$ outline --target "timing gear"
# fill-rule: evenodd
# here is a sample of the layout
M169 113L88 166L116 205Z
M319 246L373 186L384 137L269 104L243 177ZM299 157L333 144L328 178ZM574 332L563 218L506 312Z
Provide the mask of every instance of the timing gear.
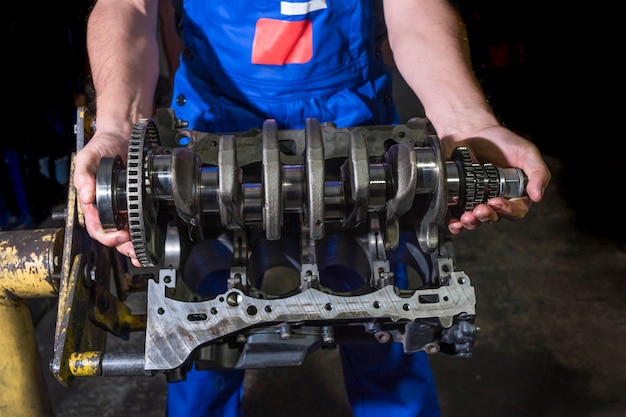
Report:
M141 265L145 267L154 266L161 258L163 251L166 224L159 224L157 220L159 216L159 202L154 199L151 188L151 158L159 143L158 131L154 122L150 119L140 119L135 124L130 137L127 161L126 180L127 213L128 227L136 256Z

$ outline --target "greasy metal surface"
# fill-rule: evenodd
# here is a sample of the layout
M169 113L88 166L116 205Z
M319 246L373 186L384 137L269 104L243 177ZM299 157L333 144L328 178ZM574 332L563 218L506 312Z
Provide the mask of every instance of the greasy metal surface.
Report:
M440 227L443 222L446 215L447 201L447 183L442 172L438 172L436 179L436 186L433 191L433 196L429 203L429 209L424 213L424 217L420 223L418 237L420 248L425 252L434 251L440 243L439 235ZM444 165L444 156L441 142L430 136L426 138L426 145L432 148L439 171Z
M280 152L278 140L278 130L276 121L272 119L264 121L263 128L263 179L264 201L262 214L266 236L267 240L276 240L280 238L281 233L283 209L282 206L282 187L280 157Z
M365 137L363 132L351 132L350 137L349 150L350 156L342 166L342 175L345 186L350 188L350 196L353 207L346 219L346 224L351 225L358 225L366 220L369 202L370 186L369 160Z
M377 157L383 155L390 140L397 143L407 142L414 146L422 146L430 132L426 128L425 119L416 119L410 125L384 126L370 126L366 128L337 128L329 124L321 124L320 131L325 159L349 157L350 135L354 133L362 133L365 137L369 156ZM237 166L242 167L251 164L262 162L263 148L262 131L255 129L248 132L237 133L236 150ZM197 131L184 131L184 135L189 137L191 142L188 146L200 155L203 164L218 165L220 135ZM302 164L306 150L305 128L297 130L278 130L278 137L279 143L288 144L293 147L289 153L281 152L280 157L282 164L289 165Z
M430 246L425 249L434 278L427 284L447 284L450 277L460 277L438 237L447 208L446 170L439 139L416 119L410 125L357 127L338 129L331 124L322 125L315 119L308 119L304 130L276 131L269 120L265 132L257 130L217 135L188 131L177 133L190 136L190 144L170 150L158 146L148 152L143 140L161 137L154 122L142 118L131 134L126 180L106 189L133 197L128 200L129 226L136 253L144 253L150 242L160 251L165 245L147 229L165 228L173 219L185 221L189 234L180 234L180 247L167 247L182 259L172 259L181 269L162 264L160 256L150 256L142 265L161 269L160 273L169 275L170 295L156 294L153 280L148 287L149 311L146 362L150 370L167 371L179 367L192 351L204 343L230 336L252 326L271 326L278 321L322 321L327 326L373 318L389 321L438 319L447 327L458 314L474 314L474 296L469 297L453 283L448 288L428 286L403 299L395 294L394 282L386 252L397 249L402 231L423 233ZM294 260L299 255L300 285L297 294L279 299L270 293L271 303L261 306L268 294L259 294L247 275L261 233L277 241L281 235L279 227L287 215L290 222L287 228L300 253L291 254ZM189 245L224 234L232 255L227 285L232 291L213 300L200 302L173 284L184 269ZM340 230L360 239L369 259L367 271L359 271L368 286L348 289L322 288L318 256L325 233L330 239ZM105 329L121 337L128 337L131 316L122 303L96 286L95 320ZM222 314L221 304L230 297L246 301L230 305L230 314ZM260 183L280 180L283 173L285 181L278 181L283 187L263 190ZM153 202L161 202L162 215L170 208L169 216L153 216ZM341 254L347 268L353 267L354 252ZM453 311L445 310L460 299L472 299ZM336 255L326 266L332 268L339 265ZM434 298L436 302L419 302L421 296ZM116 176L105 170L104 179L110 181ZM418 227L423 217L428 224L424 231ZM151 355L166 358L160 362L151 361ZM145 129L147 122L154 130L152 136ZM281 201L286 202L284 210L278 210ZM258 171L259 165L266 170L261 176ZM281 252L285 249L275 245L273 250ZM215 323L206 320L209 311ZM169 332L166 337L159 332L162 328ZM345 219L350 218L351 227L346 227ZM418 183L423 195L417 196Z
M254 325L265 323L293 322L367 318L389 318L394 321L403 319L411 321L428 318L439 317L444 327L452 325L452 317L463 313L474 315L476 299L469 278L461 272L454 273L450 285L434 289L417 290L412 297L403 298L397 295L391 285L369 294L345 297L328 294L312 288L290 297L269 300L250 297L239 290L232 289L212 300L191 303L174 300L166 297L166 288L176 288L176 270L161 269L158 283L151 279L148 285L148 327L146 333L146 370L167 370L180 366L194 349L200 345ZM437 302L423 303L421 297L435 297Z
M305 131L305 158L306 186L304 194L306 198L304 217L311 239L317 240L323 238L325 227L324 220L325 216L324 191L326 177L325 173L323 140L320 122L315 119L307 119Z
M220 137L218 148L219 147L218 164L221 168L219 171L219 183L218 194L219 208L222 221L222 225L231 230L239 230L242 226L239 203L240 201L239 186L241 179L241 171L237 164L236 143L234 135L224 135Z
M416 192L417 177L418 173L416 161L416 156L412 146L406 143L401 143L396 146L391 147L385 155L387 162L392 166L391 170L393 174L396 190L392 198L387 202L386 211L388 221L396 219L409 211L413 204ZM438 197L435 194L434 198Z
M51 297L58 295L58 281L62 253L63 229L36 229L18 231L0 232L0 297L16 297L20 298Z

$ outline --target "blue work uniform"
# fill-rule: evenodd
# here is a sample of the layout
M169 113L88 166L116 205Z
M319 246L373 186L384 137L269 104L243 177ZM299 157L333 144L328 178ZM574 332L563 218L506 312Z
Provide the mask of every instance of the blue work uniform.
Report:
M171 107L181 119L188 121L191 129L213 133L246 131L252 128L261 128L266 118L276 119L279 129L303 129L307 117L317 118L321 122L332 122L338 127L399 123L398 114L392 99L391 75L384 62L380 42L383 29L380 13L376 13L377 1L342 0L281 1L277 0L183 0L182 33L185 46L175 78ZM355 417L378 416L383 413L396 417L439 416L440 412L434 379L425 353L405 354L401 344L340 346L346 388ZM185 381L168 383L168 417L212 416L242 416L243 374L241 370L210 371L194 369L188 372Z

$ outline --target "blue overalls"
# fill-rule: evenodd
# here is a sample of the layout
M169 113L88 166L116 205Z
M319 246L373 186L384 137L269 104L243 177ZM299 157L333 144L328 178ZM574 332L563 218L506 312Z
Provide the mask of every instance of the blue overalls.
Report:
M384 64L378 37L380 26L371 0L320 0L298 1L260 0L184 0L183 33L185 47L175 79L171 107L178 117L188 121L191 129L213 133L246 131L252 128L261 128L265 119L276 119L279 129L303 129L306 118L313 117L322 122L333 122L338 127L398 123L399 119L392 99L391 76ZM346 388L355 417L388 415L396 417L441 416L433 377L426 354L422 352L410 355L404 354L401 343L340 346ZM243 374L241 370L211 371L190 370L185 381L168 383L168 417L242 416ZM211 260L215 254L226 251L213 241ZM221 271L216 271L206 279L215 278ZM213 286L213 291L227 290Z

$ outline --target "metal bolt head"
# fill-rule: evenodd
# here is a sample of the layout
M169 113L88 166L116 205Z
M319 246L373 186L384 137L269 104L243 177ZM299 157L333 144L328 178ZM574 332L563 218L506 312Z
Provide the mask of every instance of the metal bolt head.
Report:
M438 343L428 343L424 348L425 352L428 354L435 354L439 352L440 351L440 347Z
M388 332L384 331L379 331L374 334L374 336L379 343L387 343L391 340L391 336Z

